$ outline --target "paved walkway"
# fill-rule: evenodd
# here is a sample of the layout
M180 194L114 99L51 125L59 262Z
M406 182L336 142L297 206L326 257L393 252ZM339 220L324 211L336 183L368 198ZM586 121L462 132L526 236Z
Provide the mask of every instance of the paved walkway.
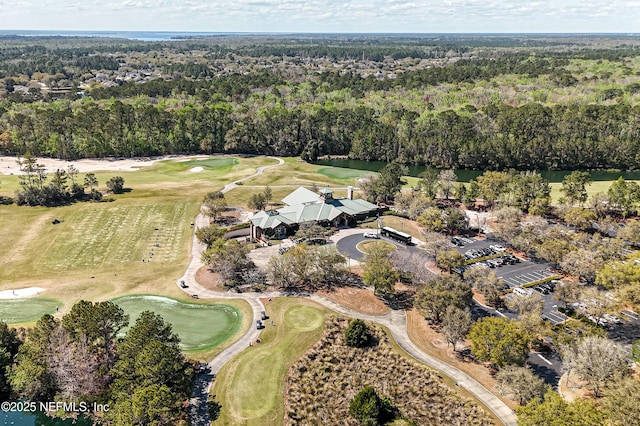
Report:
M244 350L259 337L260 331L256 329L255 324L261 317L261 312L265 309L259 298L270 298L292 296L283 292L244 293L218 292L203 288L195 279L197 270L202 267L201 254L205 247L195 236L195 229L209 225L207 217L200 213L196 218L191 253L191 260L183 276L176 281L177 286L183 280L188 286L184 291L196 295L200 298L233 299L243 299L252 307L253 315L248 331L235 342L208 363L206 372L198 375L190 401L190 419L192 425L210 425L206 402L214 379L221 367ZM404 311L392 310L383 315L364 314L341 305L325 297L315 294L298 294L297 297L304 297L314 301L342 315L372 322L388 328L399 346L415 359L452 378L456 384L470 392L487 407L507 426L517 426L517 420L514 412L503 402L478 382L459 369L421 351L410 339L407 333L406 315ZM276 158L280 163L276 165L260 167L256 173L226 186L222 191L227 192L236 187L236 183L256 176L262 173L265 169L283 164L283 160Z

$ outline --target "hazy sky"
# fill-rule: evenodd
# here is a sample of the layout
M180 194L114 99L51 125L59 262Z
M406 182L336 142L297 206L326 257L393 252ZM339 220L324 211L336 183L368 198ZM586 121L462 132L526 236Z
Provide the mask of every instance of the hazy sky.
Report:
M640 32L640 0L214 0L0 0L0 29L185 31L208 32L478 32Z

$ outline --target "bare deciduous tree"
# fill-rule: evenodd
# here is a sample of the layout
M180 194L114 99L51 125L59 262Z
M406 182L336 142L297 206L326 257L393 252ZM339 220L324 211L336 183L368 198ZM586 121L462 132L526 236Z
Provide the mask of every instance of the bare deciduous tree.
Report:
M497 384L496 387L499 393L509 398L518 401L519 405L524 405L534 398L542 398L548 388L545 384L542 378L538 377L529 367L512 366L501 369L496 375Z
M494 212L495 221L495 225L494 225L496 233L500 238L506 241L511 241L518 232L522 214L519 208L512 207L504 207Z
M465 281L466 280L470 281L473 287L484 296L486 302L490 305L496 308L501 308L504 304L502 297L503 290L505 286L505 282L496 275L495 271L485 268L470 268L464 272Z
M427 254L434 259L440 251L445 250L451 247L449 240L446 236L437 232L430 232L425 229L421 229L421 235L425 243L422 247Z
M424 256L419 253L413 252L409 252L405 250L395 250L390 256L393 266L404 275L410 276L413 284L423 284L434 274L424 266Z
M529 294L514 294L505 300L505 303L508 309L521 315L526 313L529 314L536 314L539 316L542 312L544 301L540 294L533 292Z
M629 374L629 368L627 362L627 352L622 345L604 337L586 337L573 346L566 346L562 348L561 352L564 363L563 368L569 371L569 373L573 372L591 388L595 397L599 397L603 388L608 384L616 380L623 378Z
M456 307L450 304L447 308L443 317L441 327L441 333L445 336L447 343L452 345L455 352L456 348L456 342L463 341L467 333L468 333L473 322L471 317L471 313L467 307L463 310Z

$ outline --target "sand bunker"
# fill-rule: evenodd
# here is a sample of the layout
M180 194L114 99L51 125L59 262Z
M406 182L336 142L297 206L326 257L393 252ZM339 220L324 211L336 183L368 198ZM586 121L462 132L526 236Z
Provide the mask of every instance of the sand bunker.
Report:
M197 166L198 167L194 167L189 170L189 171L193 173L202 172L204 170L203 167Z
M39 287L30 287L28 288L16 289L12 290L8 290L0 291L0 299L21 298L35 296L45 290Z
M135 171L143 167L151 166L158 161L170 159L177 161L183 160L187 161L200 158L203 156L164 156L166 157L148 158L118 159L106 158L108 159L85 159L70 161L38 157L37 160L38 164L43 164L46 172L51 173L58 169L66 170L69 165L73 165L82 173L98 171ZM10 175L21 173L15 157L5 156L0 156L0 174Z

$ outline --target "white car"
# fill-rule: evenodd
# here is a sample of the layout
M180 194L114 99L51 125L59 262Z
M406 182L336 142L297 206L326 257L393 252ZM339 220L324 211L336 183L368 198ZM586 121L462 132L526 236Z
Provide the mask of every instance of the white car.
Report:
M504 252L507 250L501 245L491 245L490 248L497 252Z
M366 232L365 234L364 232L364 237L367 238L379 239L380 237L378 233L372 232Z

